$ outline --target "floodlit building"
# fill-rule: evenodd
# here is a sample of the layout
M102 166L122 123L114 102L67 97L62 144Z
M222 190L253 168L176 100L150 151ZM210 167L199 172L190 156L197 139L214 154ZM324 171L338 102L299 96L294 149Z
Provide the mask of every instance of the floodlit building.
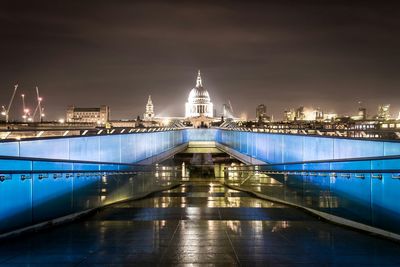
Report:
M213 107L213 103L211 101L208 91L203 87L202 82L201 74L199 69L196 82L196 86L190 91L189 95L188 100L185 105L185 118L195 127L208 127L212 121L214 116L213 111L214 111Z
M322 108L318 108L314 111L315 115L315 120L318 121L323 121L324 119L324 112L320 109Z
M144 119L144 121L149 121L154 120L154 106L152 102L151 95L149 95L148 100L146 106L146 110L143 117Z
M358 110L357 115L351 116L351 119L356 120L366 120L367 118L367 111L365 107L363 107L361 102L359 102L359 106Z
M196 87L191 90L189 94L188 101L185 105L185 117L187 118L202 117L200 116L211 118L213 117L213 105L210 98L208 91L203 87L202 82L201 74L199 69L196 83Z
M389 120L391 116L390 115L390 104L385 104L387 105L382 105L378 107L378 110L377 119L385 120Z
M296 116L295 111L292 109L287 109L289 110L285 110L284 113L284 121L287 122L294 121Z
M324 118L324 121L331 121L335 120L338 116L338 114L334 113L325 113L323 114Z
M296 110L295 116L295 120L301 121L306 120L306 116L304 107L302 106L297 109Z
M261 104L256 107L256 120L260 122L264 122L267 121L267 109L266 105L262 104Z
M358 111L358 115L361 119L362 120L366 120L367 118L367 112L366 108L362 107L359 107Z
M110 113L110 109L108 105L103 105L97 108L86 108L80 107L70 106L67 108L66 117L66 121L68 122L83 123L95 123L101 125L102 125L106 124L109 120Z

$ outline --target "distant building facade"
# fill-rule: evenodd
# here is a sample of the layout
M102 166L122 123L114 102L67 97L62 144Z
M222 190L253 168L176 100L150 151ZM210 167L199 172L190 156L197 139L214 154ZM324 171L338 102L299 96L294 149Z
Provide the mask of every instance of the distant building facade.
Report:
M324 118L324 113L321 108L318 107L315 111L315 120L318 121L324 121L325 117Z
M378 108L378 113L376 118L382 120L389 120L391 118L390 113L390 104L386 104L384 105L380 105Z
M367 118L367 111L365 107L363 107L361 102L359 102L359 105L357 115L351 116L351 119L356 120L366 120Z
M110 108L106 105L103 105L97 108L86 108L80 107L70 106L67 108L66 117L66 121L68 122L83 123L92 123L104 125L105 124L109 121L110 112Z
M152 102L151 95L149 95L148 100L146 106L146 110L143 117L144 119L144 121L150 121L154 120L154 106Z
M263 120L264 122L267 115L267 109L266 105L262 104L261 104L256 107L256 118L257 120L262 122Z
M295 120L296 116L296 114L294 110L292 109L288 109L284 111L284 121L286 122L290 122Z
M367 118L367 112L366 108L362 107L359 107L358 112L358 116L359 116L361 120L366 120Z
M303 106L302 106L296 109L295 117L295 120L299 121L303 121L307 119L306 118L305 111Z

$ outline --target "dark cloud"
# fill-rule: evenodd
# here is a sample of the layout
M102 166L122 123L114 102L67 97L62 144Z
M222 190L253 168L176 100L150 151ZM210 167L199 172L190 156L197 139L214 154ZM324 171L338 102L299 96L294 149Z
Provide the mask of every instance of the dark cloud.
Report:
M87 106L106 104L111 105L113 118L132 118L142 113L148 94L152 94L157 110L166 115L182 115L187 95L194 82L197 69L202 68L205 83L217 107L230 99L238 115L245 112L254 117L255 104L265 103L276 118L280 117L284 108L305 105L319 106L328 111L347 113L355 109L357 101L362 100L373 113L379 103L392 103L394 113L400 110L399 97L400 37L398 33L400 25L400 5L390 1L177 1L173 2L141 1L0 1L0 103L7 103L14 82L18 81L27 95L32 95L35 84L39 85L45 100L47 112L52 119L62 116L67 105L72 104Z

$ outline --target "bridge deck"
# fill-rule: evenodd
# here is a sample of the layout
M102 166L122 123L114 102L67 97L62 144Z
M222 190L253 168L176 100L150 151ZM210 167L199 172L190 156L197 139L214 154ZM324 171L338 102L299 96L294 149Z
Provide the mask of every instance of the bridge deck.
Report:
M106 208L94 215L73 223L10 240L0 241L0 266L108 266L147 265L156 266L196 264L258 266L400 266L400 244L320 221L315 217L293 208L254 198L245 193L229 189L217 183L192 182L171 190L155 194L145 199L123 203Z

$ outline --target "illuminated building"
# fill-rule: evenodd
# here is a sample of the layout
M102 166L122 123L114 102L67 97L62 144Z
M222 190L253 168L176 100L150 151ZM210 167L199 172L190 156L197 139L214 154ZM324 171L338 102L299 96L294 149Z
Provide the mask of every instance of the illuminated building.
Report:
M191 90L188 99L188 101L185 106L185 118L205 117L212 118L213 116L213 105L210 98L208 91L203 87L202 82L201 75L199 69L196 83L196 87Z
M68 107L66 113L66 121L68 122L83 123L94 123L102 125L106 124L109 120L110 109L107 105L103 105L98 108L86 108L71 106Z
M338 116L338 114L334 113L325 113L324 116L324 121L331 121L335 120Z
M295 116L295 120L300 121L306 120L306 118L305 111L303 106L302 106L297 109L296 110Z
M261 104L256 107L256 119L260 122L265 122L267 119L267 107L263 104Z
M323 121L324 119L324 112L319 108L318 108L314 111L315 113L315 120L318 121Z
M382 105L378 107L378 112L377 119L384 120L389 120L391 116L390 115L390 104L384 104L386 105Z
M367 112L366 108L362 107L359 107L358 111L358 115L361 119L362 120L366 120L367 118Z
M144 117L143 115L145 121L149 121L154 120L154 106L152 102L151 95L149 95L147 104L146 105L146 112L145 110Z
M290 110L285 110L284 113L284 121L287 122L294 121L296 116L295 111L292 109L288 109Z
M357 115L353 116L351 116L351 119L356 120L366 120L367 118L367 112L366 107L365 109L362 105L360 101L359 103L359 106Z

